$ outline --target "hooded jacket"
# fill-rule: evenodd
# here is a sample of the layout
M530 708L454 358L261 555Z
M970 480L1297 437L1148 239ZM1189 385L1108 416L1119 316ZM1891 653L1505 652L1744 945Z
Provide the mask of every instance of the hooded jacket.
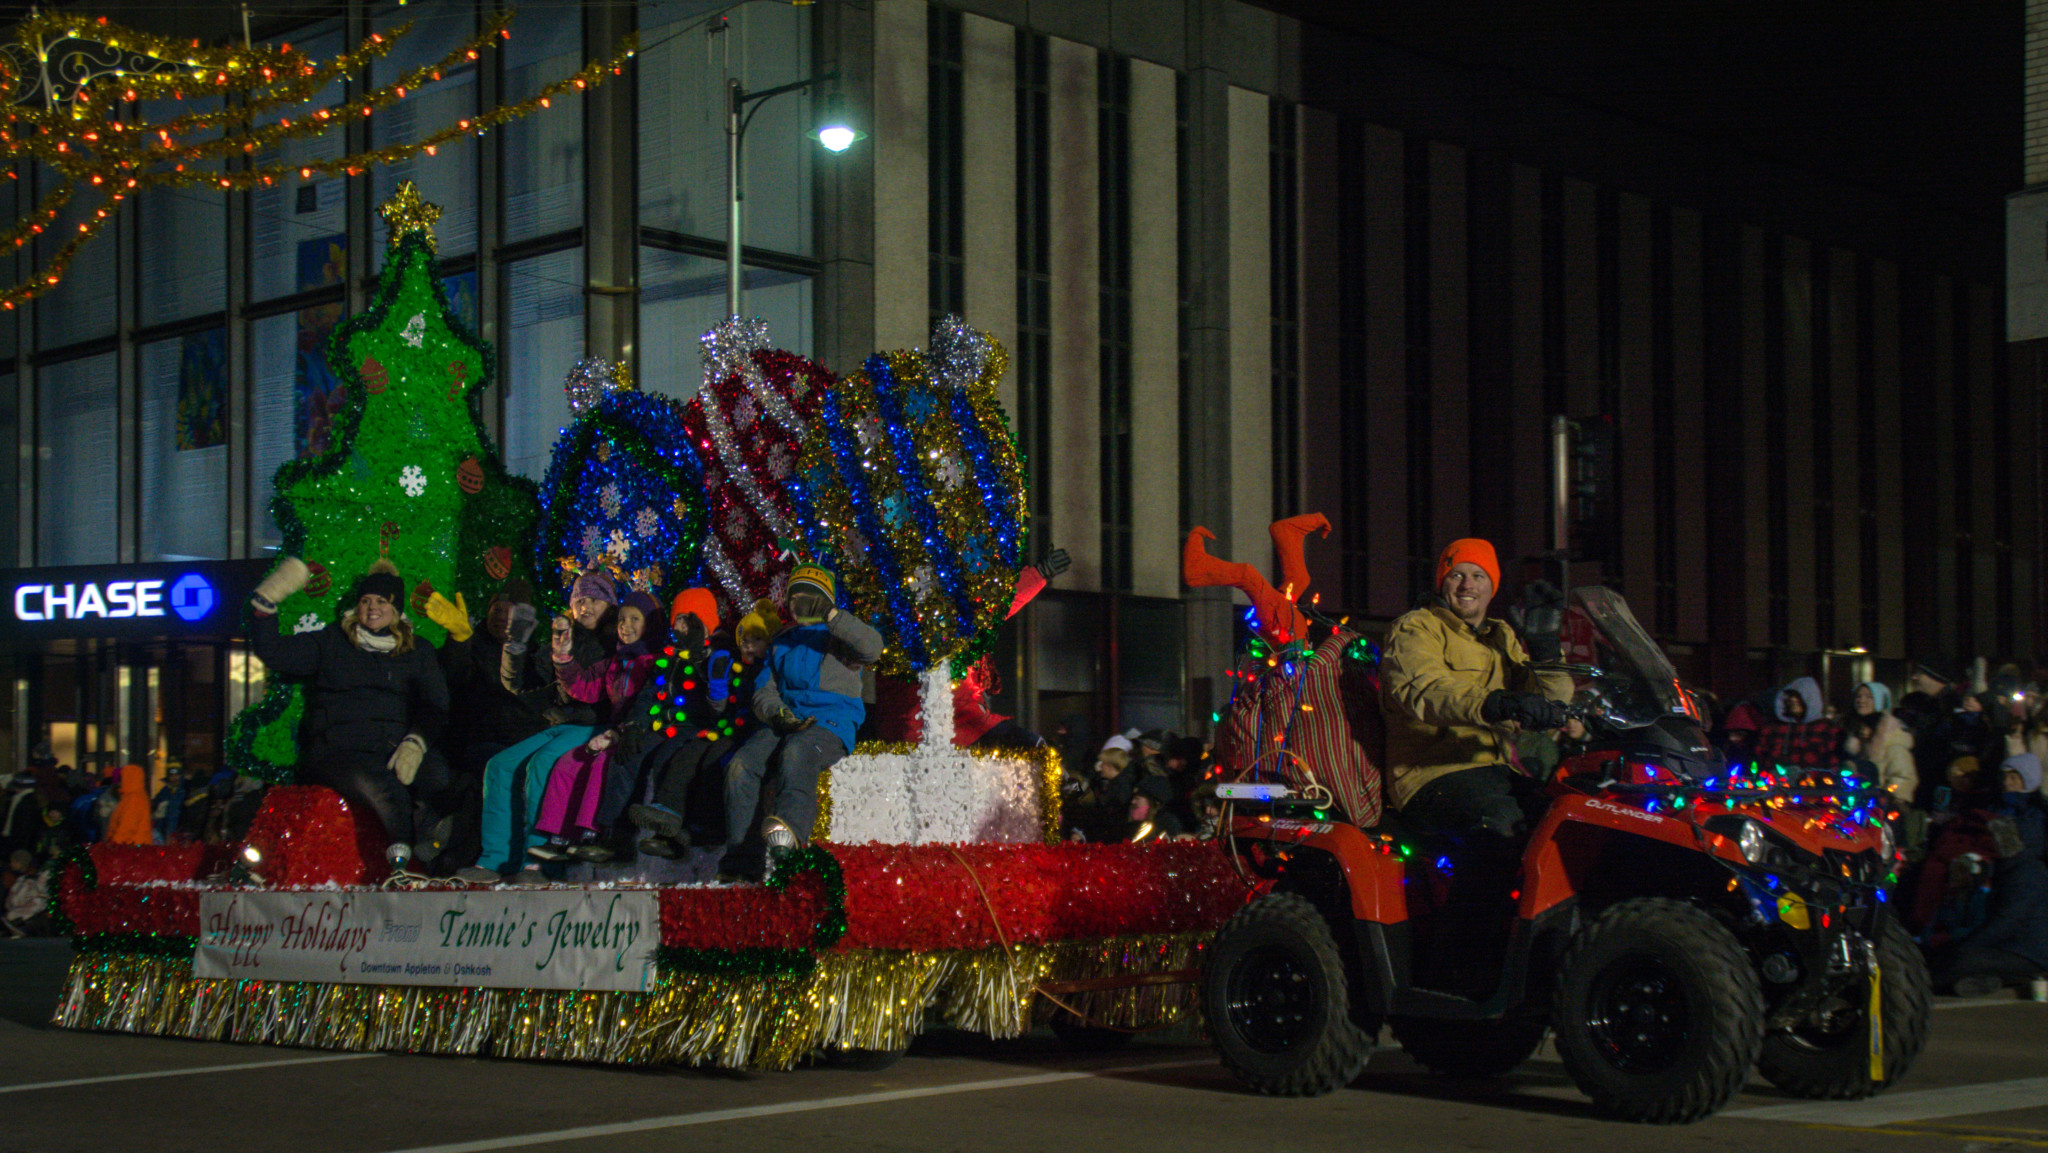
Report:
M811 719L838 736L847 750L854 748L856 732L865 715L860 668L878 660L886 646L879 631L843 609L826 622L787 628L772 640L766 662L766 675L759 678L752 703L757 717L767 723L785 706L799 719Z
M1763 763L1808 768L1832 768L1838 762L1842 733L1836 725L1825 718L1819 684L1811 677L1799 677L1774 694L1773 710L1778 722L1765 726L1759 738L1758 757ZM1796 693L1805 705L1805 717L1796 721L1785 708L1783 697L1788 693Z
M1887 712L1878 714L1875 730L1869 741L1865 742L1852 735L1844 736L1843 749L1849 755L1866 759L1876 767L1880 786L1903 803L1910 803L1917 790L1919 778L1913 754L1914 737L1895 716Z
M1554 700L1569 700L1572 690L1570 679L1558 673L1534 673L1522 643L1507 623L1489 618L1475 631L1444 606L1435 605L1409 612L1396 621L1387 638L1379 668L1381 699L1387 727L1387 760L1393 803L1402 808L1425 784L1449 773L1482 766L1514 763L1513 736L1508 729L1487 724L1480 715L1486 697L1497 688L1540 693Z

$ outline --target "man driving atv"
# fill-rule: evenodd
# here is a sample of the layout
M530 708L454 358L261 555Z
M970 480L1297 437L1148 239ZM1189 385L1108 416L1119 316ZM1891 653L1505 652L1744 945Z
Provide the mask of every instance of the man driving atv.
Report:
M1534 672L1521 640L1506 622L1486 617L1500 580L1495 548L1483 539L1454 540L1440 556L1433 602L1399 617L1390 631L1379 668L1392 801L1408 825L1418 831L1454 834L1479 831L1510 839L1523 830L1524 812L1514 787L1514 728L1547 732L1562 727L1573 686L1566 674Z

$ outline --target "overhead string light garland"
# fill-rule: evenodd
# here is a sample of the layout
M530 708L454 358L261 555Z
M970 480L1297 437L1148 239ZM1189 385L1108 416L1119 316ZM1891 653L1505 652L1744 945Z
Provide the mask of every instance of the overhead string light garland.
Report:
M13 101L0 114L0 144L13 180L33 161L53 171L59 180L0 240L13 250L63 230L64 240L40 260L26 280L0 291L0 307L10 309L58 285L76 252L99 233L128 199L151 187L204 187L236 191L318 176L355 175L488 130L550 106L554 97L591 88L620 73L637 48L637 37L627 36L612 55L544 87L526 99L488 109L413 140L323 160L256 163L253 158L290 140L319 136L369 117L509 39L510 12L490 13L480 33L436 61L334 104L298 111L331 85L355 77L409 34L411 24L371 35L348 53L320 61L288 45L204 46L198 41L153 35L76 13L35 13L15 26L13 42L0 51L0 83ZM78 41L105 47L112 66L77 85L54 83L45 66L53 52ZM154 123L141 118L141 103L189 97L224 97L215 107ZM76 231L58 222L68 207L77 213ZM224 163L233 157L250 161L231 170Z

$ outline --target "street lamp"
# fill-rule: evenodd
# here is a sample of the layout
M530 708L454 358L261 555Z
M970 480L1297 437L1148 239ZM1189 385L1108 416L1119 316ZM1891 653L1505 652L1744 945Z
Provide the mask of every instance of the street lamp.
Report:
M728 276L726 316L739 316L741 307L743 205L744 195L741 178L741 149L745 132L760 104L771 98L789 92L805 89L822 82L837 82L837 71L749 93L737 79L728 80L727 150L729 215L727 244ZM824 147L835 153L844 151L864 135L853 128L843 113L843 100L836 90L828 97L825 115L814 135Z

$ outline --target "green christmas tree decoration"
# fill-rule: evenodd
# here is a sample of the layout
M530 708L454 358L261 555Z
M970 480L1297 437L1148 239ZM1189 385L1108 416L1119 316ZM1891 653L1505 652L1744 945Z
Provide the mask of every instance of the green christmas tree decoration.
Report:
M539 510L535 485L507 472L480 419L480 395L496 375L494 350L464 326L450 307L435 271L434 221L439 214L407 181L381 210L391 229L389 253L370 309L336 328L325 354L347 394L326 453L282 465L275 476L272 512L283 533L283 553L304 558L315 574L305 589L282 602L274 622L253 618L250 625L307 633L338 621L355 582L380 558L393 562L409 588L425 583L452 600L459 590L476 616L494 592L508 577L534 578L528 546ZM235 770L272 781L288 780L297 761L296 726L302 707L299 685L273 679L264 698L238 716L230 732L227 757ZM438 645L446 638L443 628L414 610L409 620L422 642Z

